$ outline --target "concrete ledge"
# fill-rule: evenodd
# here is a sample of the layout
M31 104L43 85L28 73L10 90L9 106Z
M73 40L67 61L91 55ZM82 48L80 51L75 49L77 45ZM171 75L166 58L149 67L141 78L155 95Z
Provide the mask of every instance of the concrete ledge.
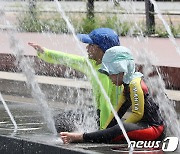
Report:
M36 76L37 81L42 91L45 95L48 100L74 104L77 102L78 95L83 96L83 98L87 101L91 101L92 91L89 82L72 79L59 78L55 77ZM0 73L0 85L1 83L0 89L1 93L5 95L18 96L31 98L31 89L27 87L26 83L26 79L23 75L19 73L1 72Z
M83 92L84 95L87 91L91 91L91 86L89 82L87 81L85 81L74 79L61 78L57 77L43 76L36 75L37 82L40 84L42 91L45 91L49 99L53 98L58 94L53 92L57 91L62 95L60 96L64 95L68 97L69 93L67 93L71 89L72 91L76 91L75 93L70 93L73 94L75 96L77 95L77 90L75 89L78 89L78 92ZM29 88L28 90L26 83L26 78L22 75L24 74L20 73L4 72L0 71L0 84L1 82L0 90L2 93L12 95L20 95L28 97L31 97L31 93ZM180 91L176 90L165 89L167 90L165 91L167 94L169 99L177 101L180 101ZM58 99L59 98L55 99L58 100ZM63 101L61 100L60 100L58 101Z
M4 136L0 136L0 152L4 153L2 154L7 154L11 153L16 154L61 154L108 154L115 154L120 153L129 154L128 147L127 149L127 144L121 143L123 144L79 144L59 145L49 145L47 144L34 142L18 138ZM164 152L160 149L154 149L154 151L151 147L150 149L145 148L143 152L142 149L135 148L133 152L134 154L145 153L149 154L152 153L162 153ZM179 152L174 152L172 153L176 154ZM13 148L13 153L12 151Z
M0 138L0 153L7 154L13 153L14 154L50 154L50 153L55 154L91 154L98 154L98 152L87 150L82 149L73 147L73 148L71 147L67 148L64 144L64 148L63 146L48 145L48 144L34 142L18 138L6 136L1 135Z
M46 84L57 85L66 86L74 88L80 88L87 89L91 89L91 84L89 82L76 79L61 78L57 77L44 76L36 75L37 82L41 84ZM17 81L26 82L26 77L21 73L4 72L0 71L0 79L4 79L8 80Z

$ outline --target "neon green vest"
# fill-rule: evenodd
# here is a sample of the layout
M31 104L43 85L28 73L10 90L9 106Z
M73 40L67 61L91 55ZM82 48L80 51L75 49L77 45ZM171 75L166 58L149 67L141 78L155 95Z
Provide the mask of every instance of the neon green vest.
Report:
M106 101L96 80L92 73L90 68L87 63L84 57L71 54L64 53L59 51L55 51L46 49L45 50L44 54L42 54L38 53L38 57L45 61L49 63L58 64L64 65L72 68L85 74L88 78L92 86L93 93L95 97L97 105L97 107L100 111L100 129L105 129L108 125L110 121L108 121L109 118L111 114L111 110L110 106L107 101ZM98 76L98 77L102 84L106 92L109 97L114 108L116 108L117 105L116 100L116 86L110 81L109 77L105 75L98 72L98 70L100 67L100 65L96 65L96 63L94 60L90 60L91 63Z

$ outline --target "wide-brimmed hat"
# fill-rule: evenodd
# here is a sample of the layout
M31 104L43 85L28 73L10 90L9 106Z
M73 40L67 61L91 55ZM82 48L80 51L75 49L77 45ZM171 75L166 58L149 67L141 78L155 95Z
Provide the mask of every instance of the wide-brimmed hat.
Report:
M137 77L141 77L143 76L141 73L137 72L135 72L135 64L133 56L131 52L128 48L121 46L116 46L107 50L104 55L102 59L102 62L101 67L98 71L107 75L118 74L122 72L124 73L123 81L128 84L133 78Z

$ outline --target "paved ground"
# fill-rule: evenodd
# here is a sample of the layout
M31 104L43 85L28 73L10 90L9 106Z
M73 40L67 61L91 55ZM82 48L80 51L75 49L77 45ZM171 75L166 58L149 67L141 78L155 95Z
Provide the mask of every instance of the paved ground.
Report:
M151 53L151 58L150 58L153 64L161 66L165 66L180 67L180 53L178 53L178 51L180 52L169 38L140 38L120 37L121 45L123 45L129 47L133 52L136 57L136 62L140 62L138 58L138 54L142 55L146 50L150 55ZM13 35L19 42L19 44L24 51L24 54L29 55L36 55L36 53L34 49L27 45L28 42L34 42L39 44L47 48L61 51L74 54L81 55L86 55L86 48L85 50L86 45L80 42L76 42L72 35L66 35L62 34L55 35L57 34L48 34L42 33L44 34L34 33L18 33ZM2 31L0 31L0 43L1 41L0 49L0 53L12 53L12 51L9 46L10 46L10 43L11 35L6 32ZM174 40L179 47L180 47L180 38ZM78 43L80 43L81 48L80 48Z

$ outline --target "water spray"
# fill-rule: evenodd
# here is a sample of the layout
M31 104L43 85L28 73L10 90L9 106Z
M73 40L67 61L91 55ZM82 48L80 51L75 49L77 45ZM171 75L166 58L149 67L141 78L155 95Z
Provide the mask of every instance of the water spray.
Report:
M42 91L41 90L37 81L35 77L35 72L31 64L32 64L32 62L29 57L24 57L24 51L22 47L19 42L15 36L15 34L16 30L14 30L10 32L8 30L8 33L10 41L10 47L16 59L15 64L21 68L23 73L27 79L26 81L27 85L31 90L33 98L34 98L38 105L40 105L42 110L42 114L45 122L46 122L47 126L49 129L53 134L55 137L57 134L57 133L50 109L46 100L46 98ZM11 25L9 21L7 20L5 20L6 24L9 26ZM3 11L0 11L0 15L3 15Z
M89 67L90 67L91 71L97 82L100 87L101 90L105 98L109 104L113 114L114 114L115 118L116 119L119 126L122 131L125 138L128 144L128 147L130 147L130 151L128 152L132 153L133 152L133 148L131 144L130 140L128 136L120 119L117 113L114 109L112 105L109 97L108 97L104 88L92 66L90 62L86 56L86 55L83 51L83 49L79 43L79 41L75 33L75 29L74 28L68 19L58 0L54 0L54 2L57 4L58 8L57 6L58 11L62 16L71 32L72 32L73 36L74 37L76 42L77 42L79 48L82 52Z
M157 67L155 65L155 70L152 70L152 65L153 67L152 60L149 58L153 56L148 56L145 50L143 48L144 56L142 53L138 54L139 58L142 60L142 64L144 64L144 68L145 67L143 71L144 76L148 82L146 83L149 84L149 88L153 89L154 88L153 84L154 84L159 87L158 88L157 92L158 92L157 96L155 99L158 104L159 104L160 110L164 115L167 123L168 128L172 134L176 135L179 139L180 137L180 131L176 129L180 127L180 123L178 121L177 114L174 108L173 104L165 95L165 86L163 80L159 71ZM176 51L180 56L180 47L178 43L176 41L173 35L169 26L162 16L162 15L157 5L157 2L154 0L150 0L150 1L153 5L158 17L162 22L165 28L169 35L169 39L174 45L176 49ZM158 75L158 79L155 79L155 81L150 81L149 78L149 74L153 72L154 71L156 71ZM135 14L135 7L134 9L130 9L133 15L134 12ZM143 34L141 33L141 38L147 39L148 42L148 38L144 38ZM143 41L141 40L139 40L139 36L137 36L137 40L139 41ZM135 20L135 25L137 26L136 22ZM133 2L130 0L129 0L129 2ZM128 13L131 13L128 11L127 9ZM172 113L171 114L167 114L168 113ZM133 6L132 4L131 8ZM139 53L139 51L136 52ZM163 113L167 113L165 114ZM164 103L161 103L162 102ZM171 129L173 130L170 130Z
M14 126L13 136L17 131L18 127L17 128L17 124L15 120L8 107L5 101L2 96L1 91L0 93L0 99L2 102L4 106L4 107L8 114Z
M154 6L155 10L157 13L157 15L161 21L162 21L165 28L169 35L170 36L168 36L170 40L174 45L176 48L177 53L180 55L180 47L175 40L174 36L173 35L169 26L162 16L162 15L159 10L159 9L155 0L150 0L151 2Z

